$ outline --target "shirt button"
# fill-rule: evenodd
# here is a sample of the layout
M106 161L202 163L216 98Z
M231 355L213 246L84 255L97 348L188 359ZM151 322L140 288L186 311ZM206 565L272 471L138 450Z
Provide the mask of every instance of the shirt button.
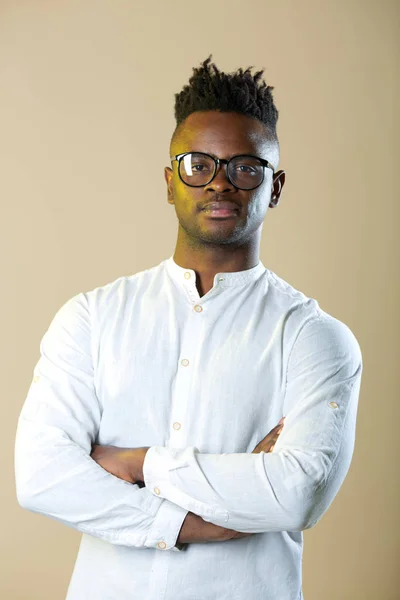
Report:
M160 489L157 487L154 488L154 493L158 495L160 494Z
M161 541L157 544L158 548L163 549L167 548L166 547L166 543L163 541Z
M199 305L196 305L194 308L195 311L198 312L202 312L203 308Z
M185 272L184 275L185 279L190 279L191 277L191 273L189 272Z
M179 422L175 422L173 425L173 427L175 430L179 430L181 428L181 424Z
M189 364L189 360L185 359L184 358L181 362L182 365L184 366L188 366Z
M39 381L40 377L41 376L36 376L33 378L33 382L36 383Z
M338 408L338 404L335 402L331 402L330 401L329 406L333 408Z

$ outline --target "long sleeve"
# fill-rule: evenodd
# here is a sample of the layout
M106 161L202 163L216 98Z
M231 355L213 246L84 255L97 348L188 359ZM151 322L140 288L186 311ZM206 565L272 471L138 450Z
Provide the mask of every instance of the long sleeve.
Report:
M15 442L15 471L17 500L23 508L45 515L78 530L114 544L141 547L180 550L183 546L176 547L175 543L187 511L165 499L153 495L147 488L126 482L107 472L90 457L91 447L95 441L102 415L102 409L95 390L91 338L91 326L87 295L79 294L63 305L54 318L40 343L40 358L34 370L34 376L19 417Z
M147 453L143 468L145 484L156 495L165 498L215 524L243 532L300 531L314 526L329 507L346 477L354 451L356 421L362 369L362 357L359 345L351 330L343 323L324 313L312 317L301 326L293 345L287 366L286 391L282 406L282 415L286 416L284 427L272 453L251 454L253 447L246 453L214 454L201 453L193 446L181 449L152 446Z

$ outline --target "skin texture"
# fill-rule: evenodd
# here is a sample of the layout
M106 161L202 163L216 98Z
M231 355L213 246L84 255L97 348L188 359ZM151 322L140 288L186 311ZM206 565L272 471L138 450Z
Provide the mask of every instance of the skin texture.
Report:
M266 159L273 165L274 171L266 169L263 183L255 190L239 190L230 183L226 176L226 165L220 165L212 182L202 188L193 188L186 185L179 178L176 161L164 170L167 187L167 202L174 206L179 223L177 240L174 255L175 262L184 268L192 268L196 273L196 284L200 296L204 295L212 288L215 274L221 272L235 272L252 268L259 263L259 250L264 219L269 208L274 208L278 205L285 180L285 171L278 170L279 158L279 143L272 138L263 123L244 114L213 111L203 111L191 114L179 128L171 141L170 156L191 151L205 152L219 158L228 159L235 155L250 154ZM130 449L111 446L102 446L94 444L90 456L103 468L114 475L131 483L143 483L143 465L148 447ZM183 543L202 543L212 541L223 541L255 534L242 533L214 525L189 512L184 521L177 541ZM213 219L206 216L202 209L209 201L231 200L239 206L239 215L224 219ZM255 448L252 453L272 452L283 426L283 418Z
M266 168L264 182L254 190L239 190L230 183L226 176L226 165L220 166L212 182L202 188L193 188L186 185L179 179L177 161L165 169L168 203L174 205L179 224L178 235L174 256L175 263L185 268L191 268L196 272L197 286L200 296L206 294L212 287L215 274L219 272L231 272L249 269L259 262L259 250L264 219L269 208L274 208L278 205L285 180L285 171L278 170L279 156L279 144L272 139L263 123L244 114L213 111L203 111L190 114L171 141L170 156L190 151L202 151L220 158L228 159L239 154L252 154L268 160L274 167L274 175L271 169ZM205 204L214 200L230 200L240 205L240 213L236 218L218 219L207 218L202 210Z

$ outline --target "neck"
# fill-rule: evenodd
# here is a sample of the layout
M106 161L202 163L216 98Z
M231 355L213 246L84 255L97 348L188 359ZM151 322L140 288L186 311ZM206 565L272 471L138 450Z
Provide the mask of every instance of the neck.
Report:
M196 273L199 288L205 293L212 288L215 275L222 272L236 272L249 269L255 267L259 261L259 249L261 234L261 230L248 242L239 246L215 245L207 244L203 243L199 244L187 239L186 235L180 230L178 234L178 238L173 257L174 261L181 267L193 269Z

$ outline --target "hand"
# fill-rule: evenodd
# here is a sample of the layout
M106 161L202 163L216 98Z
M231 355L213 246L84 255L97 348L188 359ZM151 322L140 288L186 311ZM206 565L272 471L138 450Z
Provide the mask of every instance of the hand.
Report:
M100 466L113 475L130 483L143 482L143 467L144 459L149 447L137 448L125 448L109 445L100 445L94 444L90 455Z
M268 433L266 437L262 439L252 452L253 453L259 453L263 451L267 453L273 451L276 442L283 428L285 417L283 417L275 427Z
M239 532L219 526L203 520L202 518L189 511L183 522L177 541L178 543L200 543L224 541L236 538L247 537L253 533Z

